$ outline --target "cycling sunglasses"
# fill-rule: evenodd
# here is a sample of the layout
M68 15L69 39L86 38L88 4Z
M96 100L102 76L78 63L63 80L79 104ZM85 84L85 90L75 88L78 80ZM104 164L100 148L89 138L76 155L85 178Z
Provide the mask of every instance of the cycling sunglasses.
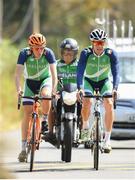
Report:
M36 50L40 50L38 49L42 50L46 47L44 46L33 46L31 47L35 49Z
M103 46L105 45L105 41L92 41L93 44L97 46L101 45L102 46Z
M67 56L74 56L74 52L71 50L64 50L62 54L62 55Z

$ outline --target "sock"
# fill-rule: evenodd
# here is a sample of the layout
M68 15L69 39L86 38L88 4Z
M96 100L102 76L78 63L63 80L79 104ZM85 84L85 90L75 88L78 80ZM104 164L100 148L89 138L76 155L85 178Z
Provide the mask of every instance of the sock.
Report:
M106 130L105 134L105 138L104 139L107 143L107 141L110 142L110 140L111 132L107 132Z
M26 151L27 141L26 140L22 140L22 151Z
M42 117L42 121L47 121L48 117L48 114L43 114Z
M83 124L82 129L89 129L89 121L83 121Z
M43 114L42 117L42 123L41 128L42 132L48 131L48 114Z

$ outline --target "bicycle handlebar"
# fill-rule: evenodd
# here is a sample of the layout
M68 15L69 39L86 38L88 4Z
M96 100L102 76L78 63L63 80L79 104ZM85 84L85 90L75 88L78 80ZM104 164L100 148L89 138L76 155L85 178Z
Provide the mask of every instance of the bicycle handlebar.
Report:
M82 97L91 98L97 98L95 99L100 98L112 98L112 95L85 95Z
M51 100L53 98L51 97L47 97L49 96L44 97L40 96L22 96L21 98L33 99L34 101L43 100Z
M94 98L98 100L98 99L103 98L113 98L114 102L113 100L113 108L116 109L116 101L117 99L115 95L114 96L112 95L97 95L99 94L95 95L82 95L82 92L80 96L81 96L82 99L82 97L87 98Z
M36 95L34 96L19 96L18 99L18 111L20 109L21 103L21 99L24 98L31 99L35 101L36 102L39 100L52 100L52 97L48 97L48 96L45 97L41 96L43 97Z

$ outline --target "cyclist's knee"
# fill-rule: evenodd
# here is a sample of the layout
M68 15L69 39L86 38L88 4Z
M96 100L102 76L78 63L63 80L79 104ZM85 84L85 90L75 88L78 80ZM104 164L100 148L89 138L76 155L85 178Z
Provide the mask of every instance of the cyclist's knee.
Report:
M33 108L32 110L32 105L25 105L24 108L24 114L27 115L31 115Z
M104 101L104 106L106 111L112 111L113 109L113 101L111 99L107 101Z
M85 98L84 97L82 106L85 107L89 107L90 108L92 104L92 102L90 98Z
M84 98L82 106L82 113L89 113L91 108L92 103L90 99L86 98ZM86 109L86 107L87 107L87 108Z
M43 87L41 91L41 96L51 96L51 92L49 87Z

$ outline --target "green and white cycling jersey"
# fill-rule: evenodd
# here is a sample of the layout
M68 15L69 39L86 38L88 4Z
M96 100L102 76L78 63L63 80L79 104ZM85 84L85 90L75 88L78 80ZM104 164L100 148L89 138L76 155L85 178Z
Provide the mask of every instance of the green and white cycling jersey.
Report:
M119 80L119 65L117 55L115 51L109 48L105 48L103 53L99 56L96 55L93 50L90 46L82 50L79 61L77 71L77 83L78 89L83 88L86 90L84 91L89 91L87 90L93 91L93 88L100 88L103 94L103 91L102 91L104 88L104 92L108 90L109 91L113 90L111 89L113 88L117 89L118 88ZM110 79L110 78L112 74L113 82L113 84ZM106 86L106 87L104 86L105 84ZM92 89L91 87L92 85Z
M22 49L19 55L17 63L18 64L24 65L24 76L25 80L24 84L24 88L23 93L24 91L24 96L33 96L34 94L38 94L44 86L49 86L51 93L52 85L52 80L49 65L50 64L56 63L55 55L54 54L52 50L46 47L42 55L38 60L34 58L34 55L30 48L25 48L23 49ZM23 104L25 105L30 104L34 101L23 99Z
M19 55L17 64L21 64L24 65L24 75L25 79L38 80L42 80L46 78L50 77L50 73L49 64L56 63L55 57L53 51L51 49L47 48L45 48L45 50L42 56L37 60L35 59L33 54L30 48L24 48L20 53Z
M60 59L57 61L57 70L58 78L62 78L63 84L74 83L76 84L77 82L77 71L78 59L73 60L70 64L66 64L64 60ZM59 90L59 87L58 88Z

